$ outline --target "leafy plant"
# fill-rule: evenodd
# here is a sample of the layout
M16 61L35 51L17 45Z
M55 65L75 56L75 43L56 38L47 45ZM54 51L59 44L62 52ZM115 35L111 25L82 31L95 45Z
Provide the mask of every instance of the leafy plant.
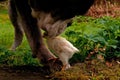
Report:
M65 37L75 46L80 50L80 53L74 55L76 56L71 60L77 60L84 61L89 54L100 54L104 56L106 60L110 60L115 58L119 58L120 56L120 41L119 43L120 39L120 18L103 17L101 18L96 19L83 17L81 16L78 17L74 19L76 20L74 20L72 25L65 31L65 35L66 35Z
M27 65L38 66L42 66L42 63L41 65L38 59L36 59L32 58L31 51L27 50L29 49L24 50L26 49L20 50L18 50L14 52L6 49L4 47L0 47L0 64L3 65L16 66Z

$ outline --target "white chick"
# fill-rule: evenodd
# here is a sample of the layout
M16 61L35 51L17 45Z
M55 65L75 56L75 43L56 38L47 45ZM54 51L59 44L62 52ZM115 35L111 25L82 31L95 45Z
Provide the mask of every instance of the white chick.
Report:
M62 70L66 70L66 69L70 68L69 59L72 58L73 54L77 52L79 52L79 50L75 47L67 40L65 38L58 36L53 38L47 37L46 36L46 41L49 49L53 50L53 53L57 55L62 62L63 63L63 67Z

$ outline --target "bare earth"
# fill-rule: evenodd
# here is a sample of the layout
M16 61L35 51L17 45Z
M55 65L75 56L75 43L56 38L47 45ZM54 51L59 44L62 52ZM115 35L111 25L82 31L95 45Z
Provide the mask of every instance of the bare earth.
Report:
M100 62L96 60L92 60L94 61L90 61L82 63L77 63L73 65L72 65L71 69L65 70L67 71L62 71L56 72L52 74L48 75L46 75L42 72L46 70L44 70L39 67L30 66L26 66L10 67L0 67L0 80L120 80L120 63L115 62L107 63L106 65L106 62Z
M0 70L0 80L46 80L41 71L39 71L41 70L36 68L35 70L35 67L28 67L22 66L20 67L16 67L12 68L8 67L1 67Z

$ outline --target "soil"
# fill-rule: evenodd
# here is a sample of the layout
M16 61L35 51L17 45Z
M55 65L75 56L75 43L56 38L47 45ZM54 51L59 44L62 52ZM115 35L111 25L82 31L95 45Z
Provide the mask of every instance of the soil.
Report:
M41 69L42 68L30 66L18 66L16 67L1 67L0 70L0 80L49 80L44 77L46 76L42 74Z
M110 62L105 63L107 62L100 62L96 60L91 60L93 61L87 61L83 63L76 63L69 69L65 71L61 71L53 73L49 75L45 75L43 71L44 71L41 67L29 66L22 66L6 67L0 67L0 80L120 80L120 63L114 62L108 63Z

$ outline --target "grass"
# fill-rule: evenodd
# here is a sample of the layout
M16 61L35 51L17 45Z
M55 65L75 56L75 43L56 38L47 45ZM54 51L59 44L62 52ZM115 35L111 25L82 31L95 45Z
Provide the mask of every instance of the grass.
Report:
M94 17L98 17L107 16L117 17L120 16L120 1L118 0L95 0L95 3L94 4L90 9L87 15Z
M6 9L0 9L0 44L3 46L7 45L7 48L11 46L9 44L13 43L11 42L13 38L13 28L8 18L8 13ZM8 45L7 44L8 44Z

